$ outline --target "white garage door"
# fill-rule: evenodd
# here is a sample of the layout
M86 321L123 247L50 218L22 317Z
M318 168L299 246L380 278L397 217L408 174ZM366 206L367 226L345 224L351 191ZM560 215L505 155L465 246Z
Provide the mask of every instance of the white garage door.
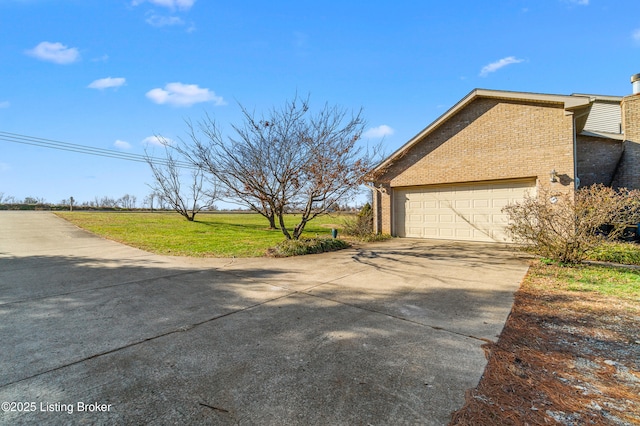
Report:
M415 188L394 190L394 214L395 234L400 237L431 238L477 241L508 241L505 229L509 218L500 210L509 203L521 201L526 193L535 194L535 181L531 180L521 181L505 181L456 185L431 186Z

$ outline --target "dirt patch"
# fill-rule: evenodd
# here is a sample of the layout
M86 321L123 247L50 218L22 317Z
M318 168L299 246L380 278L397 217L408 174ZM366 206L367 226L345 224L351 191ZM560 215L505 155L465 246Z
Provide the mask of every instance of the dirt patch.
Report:
M497 343L484 345L489 361L478 387L467 392L465 406L453 414L451 425L640 425L640 305L637 300L603 296L599 293L567 291L559 281L554 279L553 268L561 267L534 263L516 295L512 311Z
M345 226L342 224L338 224L332 223L334 224L320 224L319 226L324 228L335 229L340 229Z

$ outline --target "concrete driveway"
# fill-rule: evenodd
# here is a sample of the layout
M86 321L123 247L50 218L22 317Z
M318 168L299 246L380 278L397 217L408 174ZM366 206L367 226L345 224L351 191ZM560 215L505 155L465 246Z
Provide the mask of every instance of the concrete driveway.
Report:
M191 259L157 256L93 236L46 212L0 212L0 401L4 401L0 418L2 424L160 424L321 425L447 424L450 413L464 404L464 391L477 385L486 363L481 344L496 340L511 308L513 294L527 270L527 262L502 246L496 245L401 239L333 253L285 259Z

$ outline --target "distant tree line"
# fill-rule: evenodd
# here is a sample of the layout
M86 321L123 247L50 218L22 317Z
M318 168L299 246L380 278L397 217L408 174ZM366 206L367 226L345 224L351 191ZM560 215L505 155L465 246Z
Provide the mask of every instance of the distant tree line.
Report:
M171 206L163 197L158 194L152 193L145 197L142 203L139 206L137 197L128 193L118 198L108 196L96 197L90 201L77 202L72 196L56 203L47 201L41 197L34 197L30 196L20 199L14 196L0 193L0 209L40 209L71 210L75 209L82 210L96 209L125 210L145 209L154 210L172 210Z

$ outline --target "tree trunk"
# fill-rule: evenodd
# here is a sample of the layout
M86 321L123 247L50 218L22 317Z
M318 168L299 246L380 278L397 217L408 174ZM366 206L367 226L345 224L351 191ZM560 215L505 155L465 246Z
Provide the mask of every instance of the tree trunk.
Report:
M279 212L278 215L279 222L280 224L280 228L285 236L287 240L293 239L291 235L286 228L284 221L284 214L283 212Z
M299 239L306 225L307 221L305 217L303 217L300 223L294 228L293 239Z
M275 218L275 216L271 215L269 216L267 216L267 218L269 222L269 229L278 229L276 225Z

